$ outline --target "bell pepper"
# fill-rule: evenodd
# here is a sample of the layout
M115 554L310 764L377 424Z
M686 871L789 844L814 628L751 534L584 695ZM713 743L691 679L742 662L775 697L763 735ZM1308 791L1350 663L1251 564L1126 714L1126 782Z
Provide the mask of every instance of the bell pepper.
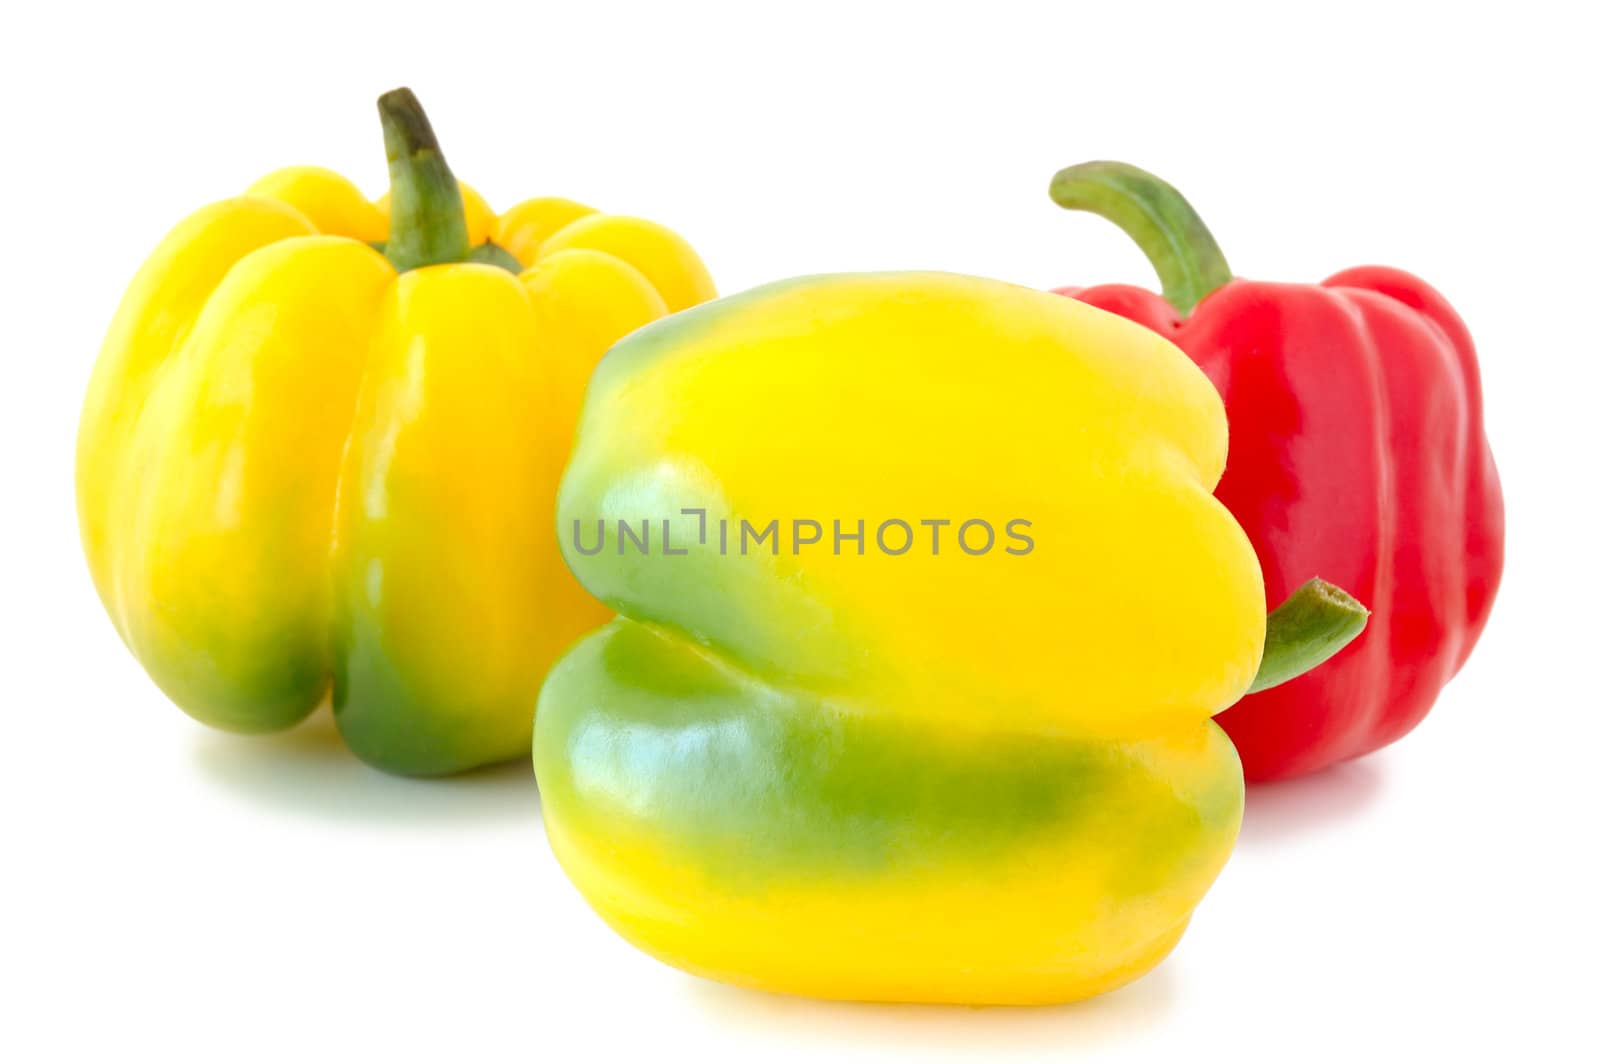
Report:
M1052 180L1051 196L1061 206L1100 214L1131 234L1156 268L1163 296L1126 284L1057 290L1152 328L1184 349L1221 391L1231 425L1230 458L1216 495L1238 519L1260 558L1269 599L1317 573L1338 583L1372 608L1375 619L1358 643L1329 666L1269 692L1248 696L1217 719L1238 749L1248 779L1292 777L1371 752L1403 736L1419 723L1469 656L1485 625L1502 574L1505 514L1496 468L1484 430L1479 372L1473 343L1462 320L1438 292L1407 272L1379 267L1347 269L1314 286L1234 279L1222 252L1192 206L1167 182L1125 163L1095 162L1064 169Z
M985 1003L1054 1002L1096 994L1137 976L1170 950L1229 853L1240 822L1243 783L1234 750L1210 718L1247 690L1308 668L1360 630L1366 611L1336 589L1314 582L1267 618L1259 567L1242 529L1210 493L1223 469L1228 432L1219 395L1179 350L1153 333L1082 304L999 282L950 275L909 273L811 277L760 288L652 323L616 345L595 371L557 506L562 550L581 583L621 616L576 645L552 670L540 698L534 748L548 838L565 870L598 913L632 943L687 971L767 990L853 1000Z
M560 649L609 615L580 590L562 565L552 528L555 495L589 371L608 345L636 327L715 294L702 262L678 236L648 221L598 213L566 199L532 199L498 216L449 172L424 113L407 89L379 99L393 190L376 205L334 172L302 167L274 172L241 196L205 207L175 227L137 274L116 315L90 380L77 446L77 496L83 545L98 593L123 640L160 687L195 719L236 732L270 732L296 724L329 696L344 740L363 759L394 773L441 774L527 754L535 690Z

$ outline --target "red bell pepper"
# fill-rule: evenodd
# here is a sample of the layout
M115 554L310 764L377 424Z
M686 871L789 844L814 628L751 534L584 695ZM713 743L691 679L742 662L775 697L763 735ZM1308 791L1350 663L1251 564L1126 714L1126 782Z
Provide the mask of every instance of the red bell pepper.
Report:
M1484 627L1503 569L1504 513L1496 468L1483 430L1480 380L1474 347L1462 320L1436 291L1410 274L1378 266L1340 271L1319 285L1235 280L1213 237L1184 197L1158 177L1126 164L1096 161L1060 171L1050 191L1059 206L1101 214L1132 236L1156 268L1164 295L1122 284L1056 290L1138 322L1175 342L1206 372L1223 397L1231 425L1228 464L1216 494L1242 524L1261 559L1268 603L1279 601L1308 578L1319 575L1350 591L1372 610L1367 630L1343 653L1305 676L1245 698L1217 718L1239 750L1247 778L1260 780L1304 774L1385 746L1415 727L1468 656Z

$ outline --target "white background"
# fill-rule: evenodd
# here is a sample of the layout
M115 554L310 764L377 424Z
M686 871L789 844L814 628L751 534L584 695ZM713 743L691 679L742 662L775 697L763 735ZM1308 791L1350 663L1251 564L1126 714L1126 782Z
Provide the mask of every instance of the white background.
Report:
M1594 1058L1596 647L1596 413L1600 272L1594 31L1579 24L1581 4L1219 4L918 4L558 5L344 5L327 1L253 6L15 4L4 17L0 255L4 707L0 863L0 1057L10 1060L730 1059L1322 1059L1504 1049L1547 1059ZM589 913L547 852L531 770L524 765L433 784L384 778L346 756L323 720L280 739L244 740L204 730L166 702L116 640L79 557L71 486L77 409L100 337L127 279L164 231L187 212L291 161L332 165L376 194L385 176L373 97L409 83L427 104L456 170L502 208L529 194L562 194L667 222L698 245L725 292L795 273L862 268L937 267L1041 285L1154 278L1130 242L1105 222L1056 210L1044 192L1055 168L1088 158L1127 158L1170 178L1199 206L1242 276L1311 281L1364 261L1403 265L1441 288L1465 316L1481 347L1491 436L1505 479L1510 535L1504 590L1480 650L1422 727L1394 748L1315 778L1252 791L1239 849L1171 959L1134 986L1079 1006L1024 1011L842 1006L774 998L697 981L636 954Z

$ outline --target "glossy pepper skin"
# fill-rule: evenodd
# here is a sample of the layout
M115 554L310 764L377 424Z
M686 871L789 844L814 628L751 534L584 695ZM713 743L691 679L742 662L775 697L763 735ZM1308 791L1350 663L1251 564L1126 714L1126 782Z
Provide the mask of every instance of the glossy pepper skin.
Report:
M1183 348L1221 391L1230 421L1229 461L1216 494L1243 526L1260 557L1269 602L1313 574L1334 581L1371 607L1374 618L1359 642L1326 666L1272 690L1250 695L1218 718L1239 751L1248 779L1298 776L1370 752L1403 736L1423 718L1472 650L1488 618L1503 565L1504 513L1499 480L1485 433L1476 352L1464 323L1440 294L1413 275L1380 266L1345 270L1318 284L1287 284L1233 279L1220 250L1192 207L1166 182L1126 164L1101 162L1063 169L1052 182L1052 195L1061 206L1098 212L1131 233L1158 269L1166 296L1117 283L1058 291L1151 328Z
M594 376L558 504L561 547L581 583L621 616L571 649L551 672L541 696L534 754L548 836L561 863L599 915L640 948L691 973L773 991L856 1000L1022 1004L1067 1001L1132 980L1171 949L1233 846L1244 796L1237 757L1210 716L1233 702L1259 673L1267 618L1258 564L1240 527L1211 494L1227 453L1226 421L1216 392L1175 346L1110 314L1022 287L948 274L816 276L764 287L655 322L614 347ZM958 526L981 518L1000 530L1023 518L1033 549L1003 535L987 552L962 548ZM596 530L650 524L654 553ZM747 549L742 530L777 519L779 539ZM923 520L950 520L935 554ZM905 520L922 539L898 554L904 534L888 521ZM794 520L818 521L826 537L817 546Z
M679 237L648 221L599 214L566 200L532 199L498 216L450 176L415 99L401 89L379 101L389 143L397 225L338 174L306 167L278 171L241 196L199 210L168 234L135 278L111 326L90 382L77 445L77 493L82 539L96 587L123 640L165 692L197 720L237 732L267 732L295 725L329 695L347 745L368 762L396 773L435 775L524 755L530 742L534 692L558 652L608 615L564 570L553 536L554 501L589 370L613 341L640 325L714 294L702 263Z

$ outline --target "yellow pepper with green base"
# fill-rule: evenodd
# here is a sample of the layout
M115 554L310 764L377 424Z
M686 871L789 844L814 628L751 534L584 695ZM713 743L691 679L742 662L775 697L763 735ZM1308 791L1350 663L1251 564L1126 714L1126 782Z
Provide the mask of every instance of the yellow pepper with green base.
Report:
M592 382L558 505L562 549L581 583L622 616L576 645L550 673L539 702L534 751L548 836L564 868L601 916L638 947L694 973L767 990L842 999L983 1004L1061 1002L1102 992L1140 975L1168 952L1228 856L1240 823L1244 787L1235 751L1211 718L1253 686L1280 682L1333 653L1365 624L1365 609L1334 588L1314 581L1267 618L1260 567L1242 530L1212 495L1226 457L1227 428L1218 394L1184 354L1154 333L1086 305L994 281L913 273L805 278L766 287L673 316L630 335L603 359Z
M367 762L397 773L438 775L527 754L535 694L549 664L574 637L609 616L565 572L552 532L555 494L590 370L610 344L638 326L715 295L704 265L680 237L649 221L601 214L565 199L532 199L497 217L451 174L414 96L400 89L380 99L392 184L391 198L373 205L339 175L313 168L284 169L258 182L246 195L206 207L175 227L139 272L113 321L89 386L78 438L77 491L82 539L97 589L122 638L167 695L200 721L242 733L291 727L329 696L345 741Z

